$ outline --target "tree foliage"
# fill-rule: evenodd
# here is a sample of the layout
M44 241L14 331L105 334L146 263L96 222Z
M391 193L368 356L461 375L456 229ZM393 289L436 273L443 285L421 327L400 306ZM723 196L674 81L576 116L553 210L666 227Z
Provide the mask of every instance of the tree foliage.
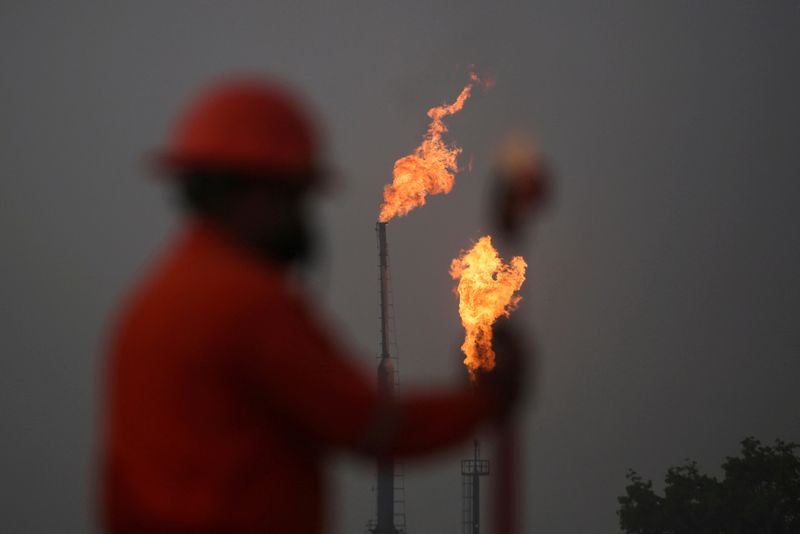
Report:
M629 471L626 493L618 498L620 526L628 534L800 534L800 457L795 453L798 445L777 440L773 446L762 445L756 438L748 437L741 442L742 448L739 456L726 458L722 466L724 477L720 479L701 473L695 461L688 461L682 465L669 468L666 474L663 496L654 492L652 481L643 479L636 471Z

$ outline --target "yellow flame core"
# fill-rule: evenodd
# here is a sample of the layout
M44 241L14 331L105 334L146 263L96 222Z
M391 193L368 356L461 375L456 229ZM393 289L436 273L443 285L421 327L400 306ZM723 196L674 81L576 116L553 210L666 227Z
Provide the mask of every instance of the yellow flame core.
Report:
M461 348L465 355L465 363L473 380L478 370L491 371L495 365L495 353L492 347L492 325L502 315L508 316L516 307L521 299L520 295L515 295L525 281L526 261L520 256L513 257L509 263L505 264L492 244L490 236L484 236L477 241L472 248L451 262L450 273L453 279L458 281L455 290L459 297L459 312L466 335Z
M415 208L425 205L427 195L450 193L454 183L454 173L458 172L457 158L463 149L456 146L448 146L441 137L448 130L443 121L444 117L455 114L463 108L465 102L471 95L473 85L481 81L476 74L472 73L469 82L462 90L454 102L429 109L427 115L432 119L422 143L413 153L397 160L393 169L393 182L384 188L384 199L380 209L379 222L387 222L395 217L405 215Z

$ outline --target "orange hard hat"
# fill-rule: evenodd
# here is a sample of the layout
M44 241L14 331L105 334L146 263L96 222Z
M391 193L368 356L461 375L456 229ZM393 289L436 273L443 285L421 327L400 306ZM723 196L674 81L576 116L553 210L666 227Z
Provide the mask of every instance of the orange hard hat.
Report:
M174 175L176 171L202 169L233 171L256 177L288 179L310 179L319 175L318 140L311 119L301 104L281 85L261 80L250 78L223 82L213 86L194 101L179 121L167 146L159 156L160 163Z

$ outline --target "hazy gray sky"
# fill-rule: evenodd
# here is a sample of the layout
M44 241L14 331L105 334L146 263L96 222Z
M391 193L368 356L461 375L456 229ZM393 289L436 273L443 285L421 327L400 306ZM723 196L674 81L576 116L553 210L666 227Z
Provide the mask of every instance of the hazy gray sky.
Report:
M652 478L688 456L710 470L746 436L800 440L800 331L798 324L800 128L800 3L793 1L557 2L335 2L270 4L266 2L5 2L0 9L2 267L0 281L2 448L0 473L3 531L14 533L89 532L104 333L121 296L178 225L167 188L150 179L145 156L163 140L173 118L192 91L219 75L247 71L276 74L301 86L325 123L331 158L345 178L345 188L325 203L322 220L329 255L316 284L327 309L369 366L377 348L376 248L373 223L393 161L414 149L427 125L425 110L457 95L472 62L498 82L492 92L476 94L461 114L450 119L451 139L465 148L461 161L474 160L473 172L459 175L453 192L389 226L403 384L449 379L464 371L450 357L461 335L448 267L451 258L481 234L490 159L503 132L523 125L535 130L558 172L557 201L526 251L531 271L519 317L535 329L541 350L536 400L526 409L525 533L618 532L615 497L622 492L628 466ZM406 469L408 534L460 533L460 451ZM346 456L335 461L337 533L361 532L372 513L371 464Z

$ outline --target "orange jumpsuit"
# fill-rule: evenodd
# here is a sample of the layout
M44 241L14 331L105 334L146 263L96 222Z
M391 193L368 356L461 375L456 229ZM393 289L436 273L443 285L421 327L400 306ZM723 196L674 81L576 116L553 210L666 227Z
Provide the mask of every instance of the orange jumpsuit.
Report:
M469 436L491 410L492 399L489 391L465 389L401 397L386 414L377 396L372 373L365 375L311 312L309 305L293 290L280 269L234 243L208 223L194 221L129 301L111 341L102 484L104 528L110 533L320 533L324 528L325 487L321 468L331 450L342 449L401 456L416 455L451 445Z

